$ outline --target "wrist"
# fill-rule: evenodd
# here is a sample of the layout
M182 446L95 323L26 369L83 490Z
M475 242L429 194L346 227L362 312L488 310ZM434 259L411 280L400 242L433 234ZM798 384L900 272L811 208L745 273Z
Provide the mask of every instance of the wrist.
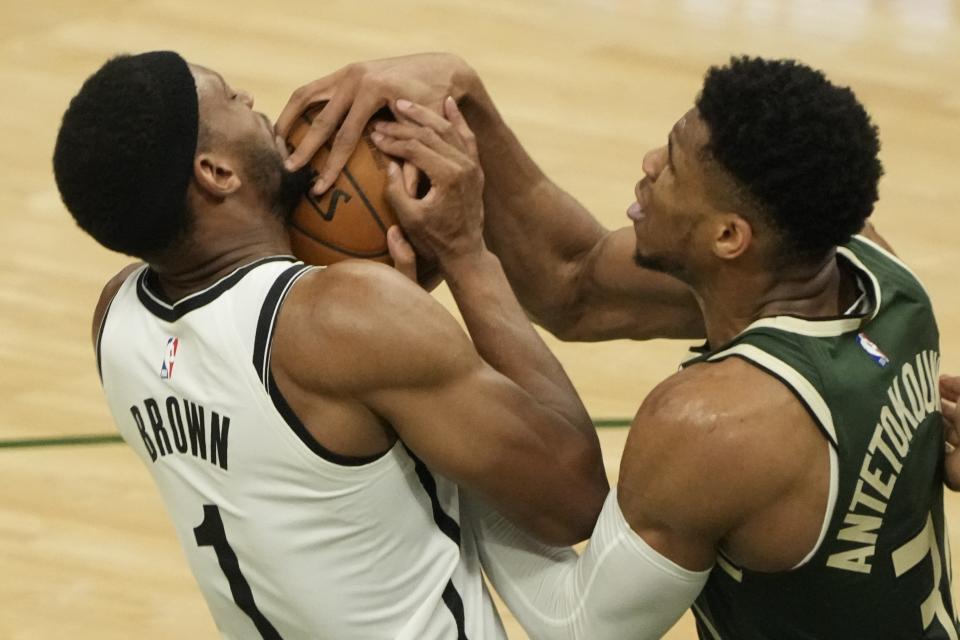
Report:
M453 287L465 279L472 277L495 265L499 265L499 259L485 247L482 242L468 250L447 253L437 256L440 267L448 284Z

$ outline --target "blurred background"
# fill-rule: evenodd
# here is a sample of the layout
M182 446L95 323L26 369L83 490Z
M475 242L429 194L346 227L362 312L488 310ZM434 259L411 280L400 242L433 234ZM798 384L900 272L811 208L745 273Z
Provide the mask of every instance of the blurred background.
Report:
M942 335L943 371L960 372L960 294L957 290L960 125L960 3L956 0L497 0L447 0L287 2L163 0L36 0L0 6L0 416L0 638L214 638L217 634L148 475L126 445L109 441L115 431L100 391L90 339L90 316L103 284L130 259L102 249L77 229L60 202L51 173L52 147L62 113L84 79L113 54L168 48L222 73L233 86L253 93L258 109L275 119L294 88L352 61L434 50L456 51L477 69L506 119L547 173L584 203L607 227L623 226L644 152L663 143L674 121L690 107L707 68L740 53L797 58L852 87L880 127L886 173L873 223L924 281L937 309ZM687 343L564 344L550 340L596 419L628 421L651 386L675 370ZM601 429L608 471L615 480L625 428ZM689 617L667 635L672 640L695 638ZM960 518L960 502L948 497L951 523ZM505 613L512 639L526 637ZM105 436L105 441L75 444L79 436ZM453 308L444 288L434 294Z

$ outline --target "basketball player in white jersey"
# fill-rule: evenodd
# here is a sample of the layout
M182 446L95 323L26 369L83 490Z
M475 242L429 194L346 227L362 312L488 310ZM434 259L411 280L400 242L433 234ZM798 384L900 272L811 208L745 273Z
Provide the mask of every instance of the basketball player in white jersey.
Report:
M536 544L481 500L467 500L468 519L477 517L483 566L532 639L650 639L659 637L691 605L704 640L948 639L960 633L953 605L943 508L944 446L938 389L939 335L929 298L920 282L868 225L882 171L877 130L852 92L797 61L741 57L709 70L693 107L671 127L663 145L645 154L627 215L632 225L611 233L540 171L502 120L476 74L455 57L432 54L352 65L297 91L277 125L283 132L298 105L320 94L330 103L287 166L294 168L343 120L335 151L316 188L322 190L371 110L388 103L401 121L377 125L381 150L408 161L432 178L457 167L465 186L482 170L487 182L482 201L454 210L408 196L395 169L389 193L413 245L483 272L488 259L476 232L481 223L529 313L564 338L590 339L706 336L708 342L644 400L631 426L616 490L611 491L584 555ZM948 418L955 422L956 383L949 380Z
M86 81L64 115L53 158L56 180L65 204L80 226L105 247L143 259L109 281L95 310L93 336L102 384L117 427L155 479L194 575L223 637L234 639L497 639L505 635L481 578L473 532L460 516L459 484L483 496L537 538L558 545L587 537L608 490L591 421L559 365L530 326L494 261L483 273L459 270L450 262L446 275L477 349L441 305L394 270L380 264L351 262L324 269L307 267L292 257L284 221L310 178L283 170L285 146L248 95L209 69L190 65L174 52L154 52L112 59ZM480 198L479 183L443 199L453 209ZM391 249L405 249L392 230Z

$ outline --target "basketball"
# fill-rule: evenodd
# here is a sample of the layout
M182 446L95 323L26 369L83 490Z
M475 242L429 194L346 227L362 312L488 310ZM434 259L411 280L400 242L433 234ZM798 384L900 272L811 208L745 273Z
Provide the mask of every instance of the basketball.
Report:
M392 264L388 251L386 236L387 229L396 222L395 214L385 198L388 158L375 146L370 138L373 123L379 119L393 119L388 109L384 109L377 113L366 126L356 149L335 181L322 196L316 197L309 192L304 195L293 213L290 229L292 250L295 256L308 264L327 265L349 258L361 258ZM306 134L313 119L327 103L318 103L303 113L287 138L287 145L297 146ZM322 168L330 152L330 144L324 144L308 164L317 172Z

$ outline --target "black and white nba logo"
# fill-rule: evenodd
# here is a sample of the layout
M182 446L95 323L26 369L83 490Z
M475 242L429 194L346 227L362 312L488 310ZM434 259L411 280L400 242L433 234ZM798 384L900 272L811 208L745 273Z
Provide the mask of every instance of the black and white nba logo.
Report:
M179 338L174 336L168 338L166 343L163 360L161 367L160 374L161 379L167 379L171 378L174 372L175 359L179 346Z

